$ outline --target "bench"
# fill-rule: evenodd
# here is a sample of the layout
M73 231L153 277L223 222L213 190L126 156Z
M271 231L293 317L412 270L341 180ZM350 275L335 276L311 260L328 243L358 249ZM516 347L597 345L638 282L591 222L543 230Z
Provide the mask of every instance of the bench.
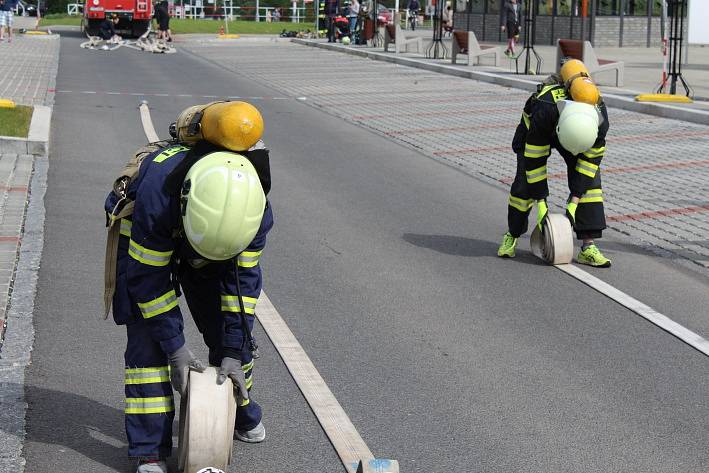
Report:
M624 63L621 61L616 61L600 59L596 56L593 47L589 41L574 40L566 39L558 39L557 44L557 48L556 67L558 72L561 66L561 61L565 58L571 58L581 60L587 67L591 75L601 72L614 70L616 74L615 82L617 87L623 87L624 71Z
M423 47L422 38L419 36L412 36L406 37L403 32L403 31L398 23L391 25L385 25L384 32L384 51L387 52L390 44L394 44L395 53L406 52L408 44L415 44L417 48L417 52L421 54Z
M452 36L452 51L451 56L452 64L456 64L457 57L460 53L468 56L468 65L472 66L475 59L479 63L480 57L494 55L494 65L498 67L501 57L503 48L498 46L481 46L478 41L473 31L453 31Z

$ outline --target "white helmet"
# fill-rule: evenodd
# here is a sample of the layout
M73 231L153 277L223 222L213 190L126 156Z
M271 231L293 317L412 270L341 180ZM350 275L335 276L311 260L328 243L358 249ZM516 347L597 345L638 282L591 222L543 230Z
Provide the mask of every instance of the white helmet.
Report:
M592 105L584 103L569 101L564 101L561 111L556 130L559 141L563 148L575 155L582 153L592 147L597 138L600 119L598 111L596 107Z
M251 162L243 156L229 152L215 152L205 156L192 165L185 178L182 189L183 221L185 234L192 247L205 259L218 261L227 260L242 252L251 242L259 229L267 201L257 173Z

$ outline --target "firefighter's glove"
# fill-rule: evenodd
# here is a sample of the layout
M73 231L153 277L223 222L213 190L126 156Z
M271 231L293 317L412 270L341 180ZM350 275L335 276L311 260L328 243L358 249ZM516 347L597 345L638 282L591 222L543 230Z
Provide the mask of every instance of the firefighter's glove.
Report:
M542 199L537 201L537 225L540 231L544 230L543 229L543 223L548 213L548 208L547 204L546 199Z
M566 209L566 215L569 220L570 220L572 227L576 227L575 217L578 204L571 201L570 200L567 204Z
M187 347L184 345L173 353L168 354L168 360L170 367L170 380L173 387L181 396L184 395L187 389L189 369L192 369L201 373L205 371L206 367L201 361L197 359Z
M249 394L246 385L245 374L242 368L241 361L237 359L229 357L224 357L222 360L217 379L217 384L223 384L227 377L231 379L233 383L235 391L238 391L237 396L244 400L249 399Z

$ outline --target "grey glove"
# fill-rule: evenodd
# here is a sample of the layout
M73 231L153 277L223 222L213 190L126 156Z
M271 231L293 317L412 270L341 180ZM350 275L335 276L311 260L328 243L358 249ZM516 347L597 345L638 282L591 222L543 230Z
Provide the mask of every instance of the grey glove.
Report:
M192 369L201 373L205 371L206 367L201 361L197 359L187 347L184 345L173 353L168 354L168 359L170 367L170 380L173 387L181 396L185 394L187 387L189 370Z
M246 386L245 375L242 369L241 361L237 359L229 357L224 357L222 360L217 379L217 384L222 385L228 376L231 379L234 385L234 389L239 391L238 394L241 398L245 400L249 399L249 394Z

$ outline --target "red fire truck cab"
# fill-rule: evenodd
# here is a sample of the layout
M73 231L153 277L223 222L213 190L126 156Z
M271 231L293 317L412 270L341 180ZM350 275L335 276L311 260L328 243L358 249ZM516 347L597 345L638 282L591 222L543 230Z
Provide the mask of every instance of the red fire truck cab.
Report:
M89 35L97 35L102 21L113 14L117 14L119 18L119 22L116 28L121 35L128 36L140 36L148 29L153 13L153 6L150 0L86 0L84 8L84 16L82 20L82 31L86 31Z

